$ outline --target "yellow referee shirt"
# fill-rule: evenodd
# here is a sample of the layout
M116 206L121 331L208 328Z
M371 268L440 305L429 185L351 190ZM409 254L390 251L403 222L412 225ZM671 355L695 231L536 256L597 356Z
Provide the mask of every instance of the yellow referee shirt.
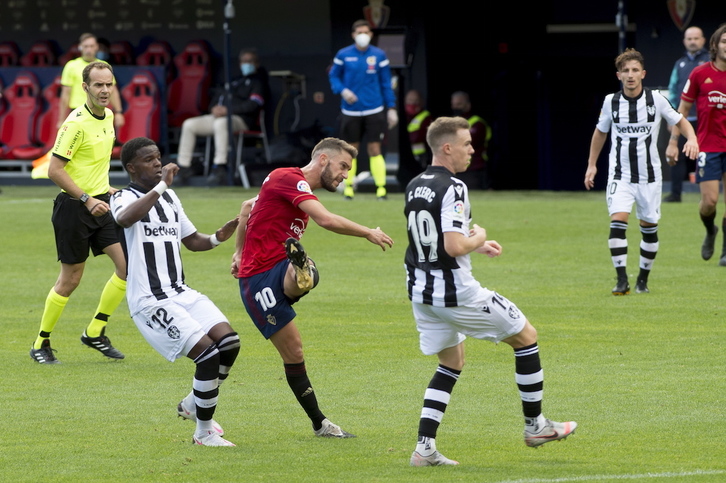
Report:
M52 154L67 161L65 170L78 187L91 196L95 196L109 192L110 187L109 176L110 159L115 140L115 135L112 110L106 108L104 117L98 117L91 113L84 103L69 114L58 132Z

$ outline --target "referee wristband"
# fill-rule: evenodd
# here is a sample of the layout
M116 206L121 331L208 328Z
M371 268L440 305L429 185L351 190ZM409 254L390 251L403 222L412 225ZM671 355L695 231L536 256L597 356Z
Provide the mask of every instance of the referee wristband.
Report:
M164 181L160 181L152 190L158 193L160 197L166 190L167 190L168 186Z
M222 243L217 239L216 234L215 232L214 234L210 235L209 240L212 246L215 247L219 246Z

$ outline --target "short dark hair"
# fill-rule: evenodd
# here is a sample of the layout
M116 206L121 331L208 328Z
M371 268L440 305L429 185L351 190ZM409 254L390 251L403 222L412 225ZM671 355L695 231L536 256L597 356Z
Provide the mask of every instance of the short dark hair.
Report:
M312 150L311 157L313 160L319 154L324 152L328 153L333 152L337 153L346 152L353 158L356 158L358 153L357 149L342 139L332 137L328 137L321 140Z
M366 20L361 19L356 21L352 24L352 28L351 32L355 32L355 30L359 27L365 26L369 28L370 28L370 23Z
M722 23L712 35L710 39L709 46L710 61L715 61L717 56L718 49L718 45L721 38L726 32L726 23Z
M155 141L145 137L138 137L130 140L123 144L120 157L123 168L128 172L127 166L135 158L138 151L143 148L152 145L156 145Z
M624 64L630 61L636 61L640 63L642 68L645 69L644 59L641 53L632 48L629 48L616 57L615 61L615 65L618 72L623 68Z
M102 69L106 69L110 70L113 76L113 69L110 64L100 61L95 61L88 64L83 70L82 74L82 78L84 83L89 84L90 82L90 71L95 68Z

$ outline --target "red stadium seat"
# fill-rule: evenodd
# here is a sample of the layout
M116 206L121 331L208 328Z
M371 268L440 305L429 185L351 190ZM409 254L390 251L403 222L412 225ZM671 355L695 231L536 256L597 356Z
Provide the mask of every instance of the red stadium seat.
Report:
M70 46L66 52L61 55L58 59L58 64L64 67L67 62L76 58L80 56L80 51L77 43L75 43Z
M43 90L41 95L45 102L45 108L38 118L34 139L35 142L43 146L46 151L51 149L55 141L58 129L57 128L59 112L59 104L62 87L60 74L54 78L53 82L47 85Z
M117 133L117 140L121 145L115 147L112 155L112 159L119 159L122 144L135 137L146 137L160 143L160 118L161 114L159 89L155 78L150 72L140 69L121 90L121 94L126 106L124 113L125 123Z
M135 65L134 54L134 50L130 42L126 41L117 41L111 43L109 49L110 58L109 63L113 65Z
M57 65L57 58L56 51L53 45L50 41L39 41L32 45L29 51L20 58L20 65L26 67L45 67Z
M136 59L136 64L139 66L158 66L166 68L166 77L167 85L172 81L174 74L173 58L174 56L171 46L168 42L162 41L155 41L150 44L143 53L140 54Z
M4 92L9 108L0 121L0 137L4 144L0 150L0 159L17 159L32 160L43 154L43 147L34 143L34 136L37 120L41 110L40 88L36 75L26 71L18 74L14 81Z
M200 115L207 109L209 102L209 90L211 85L210 66L210 54L206 44L199 41L194 41L187 44L183 51L173 58L176 69L176 76L169 86L167 101L168 113L168 126L173 127L179 127L186 119Z
M6 41L1 43L0 44L0 67L12 67L20 65L20 51L16 43L11 41Z
M7 104L3 95L0 95L0 118L3 118L2 117L6 111L7 107ZM4 86L3 83L2 78L0 78L0 94L2 94Z

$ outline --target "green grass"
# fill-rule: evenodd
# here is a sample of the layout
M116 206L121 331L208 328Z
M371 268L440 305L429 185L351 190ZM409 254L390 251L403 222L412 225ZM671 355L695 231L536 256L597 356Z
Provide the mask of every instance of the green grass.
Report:
M351 203L334 194L319 193L328 209L370 226L381 226L397 243L386 253L362 239L334 235L311 223L302 241L321 271L321 285L296 305L309 373L325 415L359 437L348 441L314 439L309 423L287 386L278 354L251 324L239 300L237 285L229 274L230 242L208 253L184 253L187 282L209 296L222 309L242 338L242 350L232 374L222 389L217 416L237 448L199 448L190 443L194 424L175 417L175 405L189 390L194 365L185 359L169 364L142 339L123 304L111 320L108 333L127 358L120 362L108 361L78 342L113 266L107 257L90 260L80 287L74 293L52 337L61 365L45 366L32 363L27 352L36 335L45 298L58 273L50 216L55 187L3 187L0 197L1 322L0 363L2 367L0 481L207 482L217 481L404 482L542 482L643 480L677 482L718 482L726 480L724 417L726 368L726 268L699 259L703 230L697 215L697 194L685 194L683 204L663 204L659 252L650 282L651 295L610 296L615 280L607 248L608 218L603 193L479 192L472 194L473 219L504 247L503 255L496 260L474 255L474 273L482 283L514 301L538 329L545 375L545 414L552 419L579 421L577 433L565 441L534 450L523 445L520 403L513 377L513 356L509 346L467 340L467 363L437 437L439 450L462 463L458 468L410 468L407 461L414 446L423 392L436 366L435 358L422 356L405 289L403 262L406 240L402 194L392 194L386 203L376 202L372 194L361 194ZM252 193L238 188L179 188L178 192L198 230L210 233L237 213L241 201ZM629 232L631 278L637 271L639 235L633 218Z

